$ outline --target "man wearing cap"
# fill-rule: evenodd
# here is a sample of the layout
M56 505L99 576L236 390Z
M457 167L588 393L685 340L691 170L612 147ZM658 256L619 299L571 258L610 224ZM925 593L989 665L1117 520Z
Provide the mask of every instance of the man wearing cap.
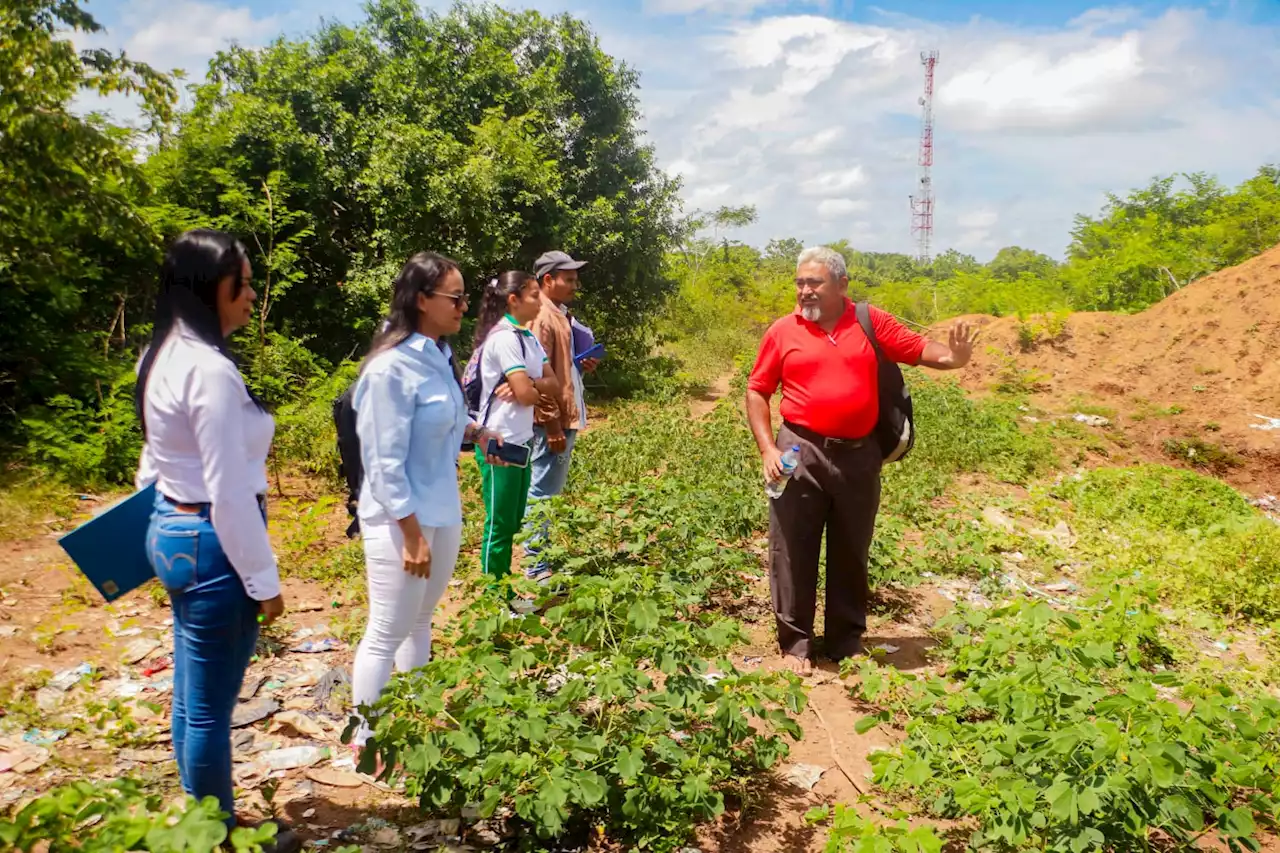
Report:
M547 366L559 382L560 392L557 397L542 396L535 407L535 433L531 458L532 479L529 497L531 504L560 494L567 480L572 450L577 433L586 426L586 408L584 399L582 373L594 370L598 362L593 359L583 360L580 370L575 361L575 338L590 337L590 331L576 323L568 309L578 287L578 272L587 262L574 259L564 251L548 251L535 260L534 271L542 291L542 307L531 327L549 358ZM546 565L539 564L528 570L528 576L542 580L550 574ZM540 536L525 543L526 554L537 554Z

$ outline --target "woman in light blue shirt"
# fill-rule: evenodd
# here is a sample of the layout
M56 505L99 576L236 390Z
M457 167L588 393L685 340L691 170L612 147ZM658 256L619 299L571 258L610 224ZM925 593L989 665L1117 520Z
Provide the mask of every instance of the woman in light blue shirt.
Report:
M353 397L364 477L358 504L368 580L369 620L353 664L353 705L373 705L389 681L393 666L403 672L425 665L430 657L432 615L452 576L460 548L462 524L457 461L464 441L485 446L490 438L502 439L470 421L463 395L442 339L459 331L467 300L458 264L448 258L425 252L412 256L395 280L389 317L362 366ZM372 733L365 721L352 741L357 753Z

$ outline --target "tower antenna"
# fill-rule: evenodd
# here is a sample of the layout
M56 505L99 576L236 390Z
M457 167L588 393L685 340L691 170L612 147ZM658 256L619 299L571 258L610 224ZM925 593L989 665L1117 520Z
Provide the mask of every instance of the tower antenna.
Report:
M921 264L931 264L931 247L934 212L934 198L931 177L931 168L933 164L933 108L934 74L939 55L937 50L921 52L921 62L924 67L925 80L924 93L919 102L922 108L922 118L918 160L919 172L919 184L918 195L909 196L912 212L912 235L917 239L917 257Z

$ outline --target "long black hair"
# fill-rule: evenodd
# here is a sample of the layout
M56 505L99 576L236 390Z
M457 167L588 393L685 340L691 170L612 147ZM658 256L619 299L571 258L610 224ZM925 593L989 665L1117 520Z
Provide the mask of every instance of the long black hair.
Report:
M201 340L213 347L235 364L223 334L217 307L217 287L224 278L232 277L232 299L236 297L245 285L243 268L248 256L244 246L234 237L226 233L209 229L195 229L178 236L167 249L162 265L151 340L141 363L135 389L135 410L146 438L145 401L147 381L156 357L164 342L179 323ZM250 393L260 408L262 403Z
M456 261L434 252L419 252L408 260L394 281L391 302L387 317L373 339L369 352L362 363L361 370L377 355L402 343L417 331L419 318L417 294L432 295L451 271L461 271Z
M487 282L481 302L472 348L473 352L477 351L495 325L509 310L509 296L518 294L531 282L537 283L535 276L525 271L506 271Z

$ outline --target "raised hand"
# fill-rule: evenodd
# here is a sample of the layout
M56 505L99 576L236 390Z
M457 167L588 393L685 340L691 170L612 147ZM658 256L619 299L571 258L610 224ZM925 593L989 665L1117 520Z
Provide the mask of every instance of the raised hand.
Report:
M963 321L959 321L950 329L948 345L951 352L951 362L953 367L963 367L969 362L972 356L974 346L980 334L980 330Z

